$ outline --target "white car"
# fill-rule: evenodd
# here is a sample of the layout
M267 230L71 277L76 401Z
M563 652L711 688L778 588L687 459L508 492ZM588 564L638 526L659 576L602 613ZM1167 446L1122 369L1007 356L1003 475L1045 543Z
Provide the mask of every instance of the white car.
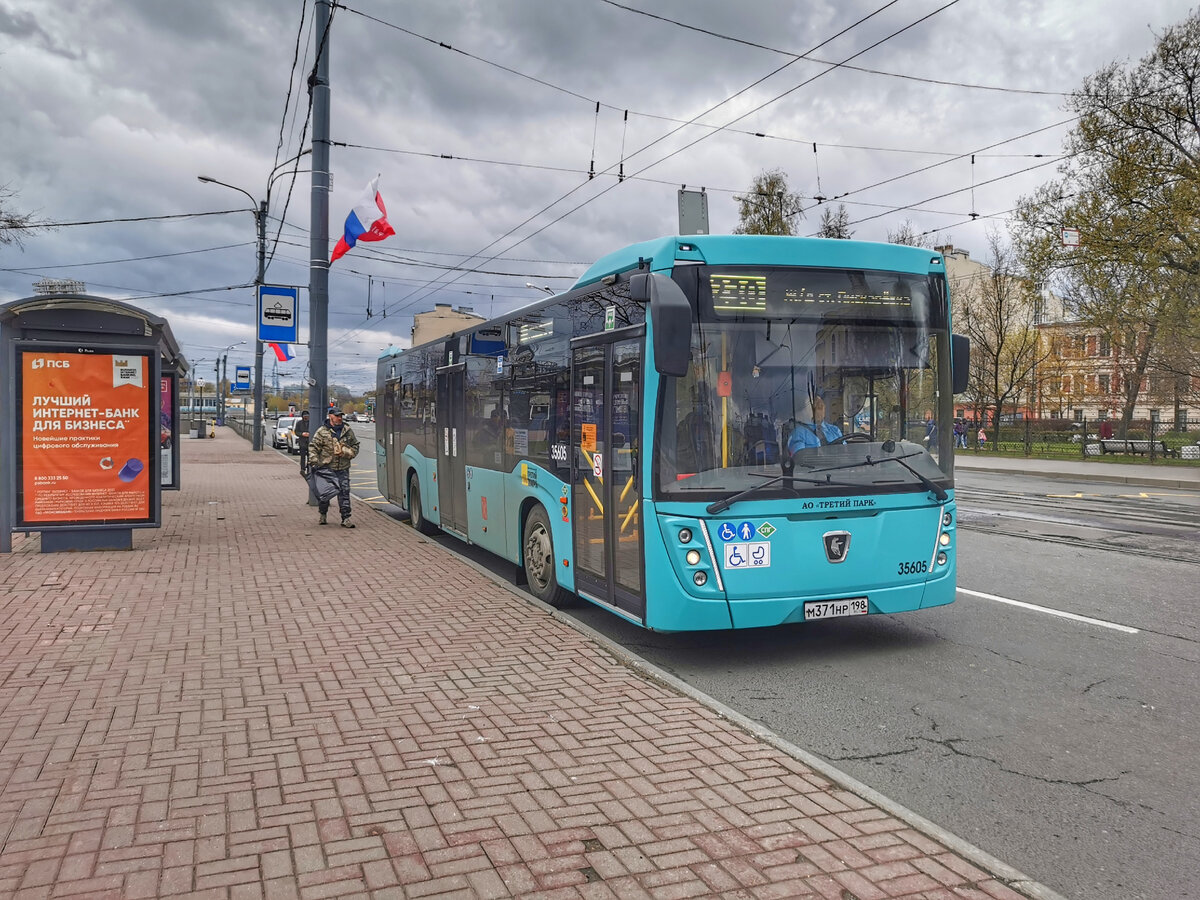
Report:
M292 429L300 417L288 417L284 416L277 420L272 439L272 447L276 449L286 449L293 454L299 453L299 447Z

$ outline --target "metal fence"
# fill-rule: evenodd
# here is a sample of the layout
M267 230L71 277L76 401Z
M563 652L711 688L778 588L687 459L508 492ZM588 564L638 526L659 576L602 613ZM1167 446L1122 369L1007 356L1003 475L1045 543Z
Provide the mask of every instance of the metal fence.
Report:
M978 452L1040 458L1102 458L1117 461L1145 461L1155 463L1200 465L1200 429L1180 430L1173 423L1148 420L1132 420L1126 428L1119 419L1096 420L1036 419L1024 418L981 427L976 422L967 421L957 441L960 452Z

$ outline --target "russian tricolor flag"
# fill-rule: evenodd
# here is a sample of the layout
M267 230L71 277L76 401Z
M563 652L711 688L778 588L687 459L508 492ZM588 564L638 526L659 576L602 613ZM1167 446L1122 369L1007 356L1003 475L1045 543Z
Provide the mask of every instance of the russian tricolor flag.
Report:
M358 241L379 241L395 234L394 230L387 221L385 205L378 191L378 174L367 186L363 194L353 207L345 222L344 233L332 252L331 261L335 261L355 246Z
M294 358L294 355L289 344L283 344L269 341L268 345L275 354L279 361L288 361Z

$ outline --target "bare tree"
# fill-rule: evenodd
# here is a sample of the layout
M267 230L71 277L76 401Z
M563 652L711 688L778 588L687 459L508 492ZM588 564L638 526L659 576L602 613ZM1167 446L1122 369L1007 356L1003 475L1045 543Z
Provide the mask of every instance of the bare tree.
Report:
M853 233L849 226L849 214L844 204L839 204L836 210L832 207L826 207L822 214L818 237L836 239L850 239Z
M12 245L19 248L23 247L23 238L39 230L49 227L47 223L36 220L32 213L21 213L12 208L10 201L18 195L7 185L2 185L0 189L0 245Z
M1036 326L1037 306L1034 285L1017 270L1014 254L1003 242L999 234L994 231L988 234L989 258L986 271L960 283L953 297L956 326L971 340L971 371L968 393L980 407L991 412L993 427L999 423L1008 405L1016 402L1035 380L1037 366L1046 359Z
M917 232L911 220L905 219L894 231L890 230L887 233L887 242L897 244L932 249L937 242L936 235L928 235Z

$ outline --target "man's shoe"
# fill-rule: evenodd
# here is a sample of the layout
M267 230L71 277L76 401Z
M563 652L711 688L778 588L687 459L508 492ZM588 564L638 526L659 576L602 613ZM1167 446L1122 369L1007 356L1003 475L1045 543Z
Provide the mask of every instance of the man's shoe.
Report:
M351 522L349 517L342 519L341 523L341 527L348 528L356 528L355 523Z
M323 525L327 524L327 515L323 512L320 516L318 524Z

